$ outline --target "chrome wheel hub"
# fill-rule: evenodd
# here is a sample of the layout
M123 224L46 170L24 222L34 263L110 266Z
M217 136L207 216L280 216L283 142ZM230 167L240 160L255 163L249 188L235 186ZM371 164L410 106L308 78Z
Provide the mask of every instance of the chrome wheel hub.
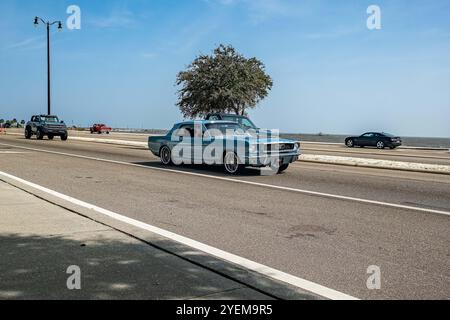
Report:
M233 153L229 152L231 153L227 153L224 160L226 170L230 173L235 173L238 169L239 166L237 156Z

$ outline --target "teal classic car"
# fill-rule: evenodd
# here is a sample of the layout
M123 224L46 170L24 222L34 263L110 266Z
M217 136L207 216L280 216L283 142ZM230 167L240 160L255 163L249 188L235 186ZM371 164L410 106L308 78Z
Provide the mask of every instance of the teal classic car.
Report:
M153 154L161 159L162 164L167 165L196 164L221 165L228 174L235 174L245 167L269 167L278 173L285 171L292 162L297 161L300 154L300 142L286 139L280 139L276 133L267 130L262 134L253 130L247 130L237 123L230 121L219 121L201 120L199 121L189 121L176 124L165 136L149 136L148 145L150 150Z

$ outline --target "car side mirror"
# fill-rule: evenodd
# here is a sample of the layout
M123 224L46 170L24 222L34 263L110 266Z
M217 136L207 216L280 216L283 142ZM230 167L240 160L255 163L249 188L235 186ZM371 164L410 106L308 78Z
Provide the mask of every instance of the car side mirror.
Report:
M61 124L64 124L64 121L60 121Z

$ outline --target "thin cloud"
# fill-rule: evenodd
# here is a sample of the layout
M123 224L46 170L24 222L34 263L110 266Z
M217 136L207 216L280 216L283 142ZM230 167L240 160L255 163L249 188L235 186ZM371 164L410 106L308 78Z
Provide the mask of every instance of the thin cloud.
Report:
M136 24L136 20L134 15L130 10L115 10L111 12L108 16L104 17L98 17L89 21L92 26L99 28L117 28L130 27Z
M35 50L44 48L46 45L45 36L38 36L34 37L28 38L27 39L13 43L10 44L0 49L3 51L15 51L20 50L18 51L31 50Z
M40 48L44 46L45 45L44 40L45 36L34 36L18 42L10 44L3 48L6 50L17 49L29 49Z
M343 37L350 36L360 31L358 28L350 28L346 29L340 29L327 31L323 32L311 33L304 35L305 38L312 40L330 39L334 39Z
M283 17L292 16L295 12L294 8L287 1L279 0L204 0L205 2L210 3L217 3L220 5L228 7L238 6L244 8L247 12L249 21L254 24L259 24L276 17Z

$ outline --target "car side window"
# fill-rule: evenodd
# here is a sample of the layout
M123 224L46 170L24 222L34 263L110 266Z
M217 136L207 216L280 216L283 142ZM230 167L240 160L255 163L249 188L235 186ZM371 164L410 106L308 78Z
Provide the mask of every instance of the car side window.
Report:
M209 119L209 120L214 121L215 121L219 120L218 116L211 116Z
M182 125L178 130L177 135L180 136L184 137L188 137L192 138L194 135L194 129L192 125Z
M365 138L372 138L374 136L373 133L367 133L362 136Z

